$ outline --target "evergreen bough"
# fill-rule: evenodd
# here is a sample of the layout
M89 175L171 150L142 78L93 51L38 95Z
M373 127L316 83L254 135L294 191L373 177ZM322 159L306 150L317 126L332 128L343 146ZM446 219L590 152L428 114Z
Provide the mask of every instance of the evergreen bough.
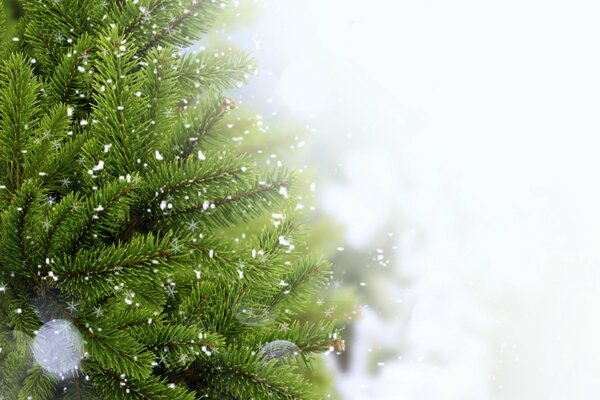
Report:
M250 156L241 154L218 134L219 121L235 104L221 93L246 81L254 69L250 55L239 51L191 54L180 51L207 31L223 0L28 0L16 2L16 11L0 4L0 298L0 399L306 399L318 397L290 357L310 361L310 354L341 346L331 323L308 324L297 320L311 293L324 284L330 274L327 262L309 257L296 236L300 223L286 196L294 175L284 169L259 170ZM56 328L68 330L71 326L84 345L79 368L56 375L34 356L48 345L35 336ZM227 232L266 213L276 213L274 221L258 234L234 238ZM284 340L296 345L300 354L278 358L261 351L270 342Z

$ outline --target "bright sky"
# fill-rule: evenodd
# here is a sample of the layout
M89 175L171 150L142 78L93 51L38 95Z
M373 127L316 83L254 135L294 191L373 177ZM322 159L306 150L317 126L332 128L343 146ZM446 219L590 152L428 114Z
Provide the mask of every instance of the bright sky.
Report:
M317 146L333 149L343 164L341 182L322 188L323 206L346 224L348 244L361 248L399 212L397 227L402 268L415 278L410 292L397 295L410 300L412 316L409 326L398 326L367 313L358 328L362 336L354 348L359 354L386 337L404 336L411 348L406 359L385 365L376 377L367 377L357 360L351 372L339 380L347 399L405 399L409 400L468 399L584 399L596 397L600 387L595 371L600 361L600 347L595 343L600 334L600 189L597 182L600 169L600 53L598 49L600 4L590 0L421 1L359 0L264 0L265 11L254 36L266 81L273 82L289 109L315 126ZM420 362L432 354L441 354L442 363ZM415 232L424 238L420 246L409 245Z

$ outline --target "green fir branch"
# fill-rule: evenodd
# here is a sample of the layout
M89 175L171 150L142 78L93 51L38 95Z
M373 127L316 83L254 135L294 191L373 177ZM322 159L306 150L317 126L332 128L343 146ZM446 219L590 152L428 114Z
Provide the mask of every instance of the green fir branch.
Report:
M37 99L40 87L36 78L32 78L33 71L25 57L19 54L13 54L0 68L0 173L6 177L9 190L14 191L18 190L24 181L24 162L28 149L24 146L33 133L39 111Z

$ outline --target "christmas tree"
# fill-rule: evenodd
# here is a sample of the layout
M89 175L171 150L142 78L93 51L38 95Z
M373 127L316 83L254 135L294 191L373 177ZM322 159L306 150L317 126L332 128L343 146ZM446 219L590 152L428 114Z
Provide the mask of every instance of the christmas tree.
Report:
M328 262L310 256L301 238L301 217L294 204L293 173L280 167L264 170L218 132L222 117L236 105L221 93L247 81L255 66L249 55L239 51L188 53L181 50L201 37L225 2L210 0L119 0L107 3L94 0L28 0L0 9L0 185L0 399L301 399L318 397L302 374L314 353L341 349L343 342L330 322L301 323L298 319L312 293L324 284L330 274ZM252 235L238 234L240 226L253 224L267 213L272 218Z

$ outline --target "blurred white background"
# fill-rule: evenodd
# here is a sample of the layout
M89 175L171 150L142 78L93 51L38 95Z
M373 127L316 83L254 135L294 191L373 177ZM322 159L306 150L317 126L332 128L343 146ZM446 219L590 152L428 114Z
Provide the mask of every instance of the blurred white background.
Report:
M293 113L311 124L314 158L328 157L320 162L336 173L336 180L318 186L323 209L335 215L346 227L346 247L365 249L379 231L393 231L397 247L385 279L365 283L380 288L382 301L397 309L398 318L382 318L375 305L365 305L356 327L357 338L348 343L352 356L349 369L340 373L337 386L346 399L468 400L473 399L593 399L600 391L597 369L600 361L600 293L598 289L600 265L600 45L600 3L589 0L455 0L368 0L241 0L259 3L262 10L257 24L235 34L261 60L260 74L250 88L275 111ZM402 356L381 363L374 374L366 370L365 361L374 347L402 345Z

